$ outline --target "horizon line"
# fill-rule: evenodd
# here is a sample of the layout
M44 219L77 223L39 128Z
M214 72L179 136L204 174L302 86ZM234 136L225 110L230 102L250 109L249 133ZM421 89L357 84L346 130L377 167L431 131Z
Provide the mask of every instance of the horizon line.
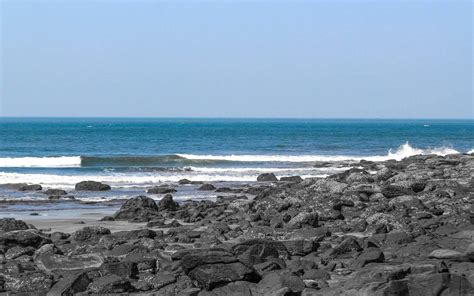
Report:
M303 120L474 120L474 117L459 118L439 117L248 117L232 116L228 117L212 116L6 116L0 115L0 118L25 119L90 119L274 119L278 120L282 119Z

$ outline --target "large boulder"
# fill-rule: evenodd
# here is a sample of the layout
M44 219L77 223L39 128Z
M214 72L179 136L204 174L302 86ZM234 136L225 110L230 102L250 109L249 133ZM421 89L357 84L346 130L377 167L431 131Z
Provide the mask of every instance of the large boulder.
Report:
M228 283L242 280L254 282L259 280L259 277L253 268L251 268L243 264L231 253L221 250L214 250L197 250L184 255L181 260L180 266L190 278L196 281L200 287L205 289L210 290Z
M278 181L278 178L272 173L262 173L264 174L260 174L257 178L257 181L260 182L273 182Z
M158 202L158 206L157 204L159 210L164 210L175 211L178 209L178 205L173 199L172 195L171 194L167 194Z
M6 232L0 234L0 245L4 245L8 248L17 246L26 247L31 247L38 248L45 244L51 243L51 240L47 237L35 230L17 230L15 231Z
M17 230L25 230L29 228L27 224L23 221L21 220L17 220L13 218L4 218L0 219L0 230L6 232Z
M116 220L128 220L138 218L142 219L145 221L157 216L158 216L159 212L158 206L156 204L154 200L146 196L138 196L128 200L121 206L120 210L116 212L112 217Z
M106 191L111 190L111 187L109 185L94 181L84 181L77 183L75 186L75 190L78 191Z

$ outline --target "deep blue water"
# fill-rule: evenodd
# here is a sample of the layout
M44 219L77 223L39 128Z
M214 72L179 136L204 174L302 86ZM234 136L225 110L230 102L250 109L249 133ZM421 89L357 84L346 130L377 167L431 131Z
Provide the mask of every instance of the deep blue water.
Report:
M76 118L72 119L50 118L30 119L0 118L0 157L41 156L103 156L120 155L149 156L170 155L178 153L227 155L232 154L273 154L292 155L307 154L330 155L378 155L385 154L389 148L395 148L408 141L412 146L420 148L451 147L462 152L474 149L474 120L346 120L326 119L322 120L268 119L156 119Z
M76 182L87 179L92 179L106 182L121 190L133 190L161 183L173 183L182 178L212 182L253 182L260 172L274 171L278 176L290 175L317 176L329 174L345 167L340 161L367 159L371 160L398 159L414 154L467 152L474 149L474 120L388 120L290 119L136 119L111 118L0 118L0 183L39 183L46 187L73 188ZM176 193L184 198L193 197L196 193L187 188ZM0 191L0 198L37 197L6 193ZM114 191L108 195L121 196ZM335 161L334 165L320 164Z

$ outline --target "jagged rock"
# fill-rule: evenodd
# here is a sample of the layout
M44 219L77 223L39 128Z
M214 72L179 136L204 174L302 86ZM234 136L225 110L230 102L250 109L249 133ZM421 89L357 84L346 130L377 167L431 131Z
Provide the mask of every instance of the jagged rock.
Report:
M384 262L385 258L383 253L380 249L372 247L366 249L356 258L354 262L354 266L358 267L362 267L370 263L376 262L379 263Z
M148 197L144 196L137 196L139 197L132 198L128 200L121 206L120 210L116 212L112 217L116 220L129 220L134 218L139 217L145 220L158 216L159 212L158 208L154 200Z
M77 183L75 186L75 190L78 191L106 191L111 190L111 187L109 185L94 181L84 181Z
M36 249L42 246L42 245L51 243L51 240L38 232L39 231L33 230L15 230L17 231L12 231L4 233L0 233L0 244L9 247L19 246L26 247L33 247Z
M23 221L21 220L17 220L13 218L3 218L1 219L0 220L0 230L3 231L7 232L17 230L24 230L28 229L28 225Z
M167 194L158 202L158 206L157 204L159 210L164 210L175 211L178 209L178 205L173 199L172 195L171 194Z
M348 237L343 241L332 249L331 249L329 253L329 257L337 257L341 255L344 255L350 253L363 251L360 245L355 238L351 237Z
M260 174L257 178L257 181L260 182L273 182L278 181L278 178L272 173L262 173L264 174Z
M16 247L9 248L5 254L5 258L8 260L16 259L17 258L21 256L26 255L30 256L34 254L35 252L35 248L29 246L27 247L14 246Z
M56 295L64 296L71 295L82 292L86 290L91 281L85 271L82 271L75 274L69 275L59 280L51 289L47 294L47 296L58 296Z

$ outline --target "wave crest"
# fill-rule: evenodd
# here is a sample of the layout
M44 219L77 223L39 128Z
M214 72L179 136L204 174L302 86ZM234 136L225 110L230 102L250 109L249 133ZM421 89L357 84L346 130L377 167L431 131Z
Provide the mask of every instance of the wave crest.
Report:
M428 149L415 148L407 142L395 150L390 149L386 155L374 156L338 155L206 155L182 154L155 156L118 156L102 157L80 156L40 157L10 157L0 158L0 167L39 167L50 168L73 167L156 167L162 166L167 169L173 167L183 168L191 166L200 166L212 164L217 164L233 162L278 162L297 163L358 161L362 160L375 161L383 161L391 159L400 160L409 156L430 154L443 155L454 154L459 152L449 147L430 148ZM467 152L474 153L474 149Z
M59 157L12 157L0 158L0 167L53 167L81 167L81 156L61 156Z

